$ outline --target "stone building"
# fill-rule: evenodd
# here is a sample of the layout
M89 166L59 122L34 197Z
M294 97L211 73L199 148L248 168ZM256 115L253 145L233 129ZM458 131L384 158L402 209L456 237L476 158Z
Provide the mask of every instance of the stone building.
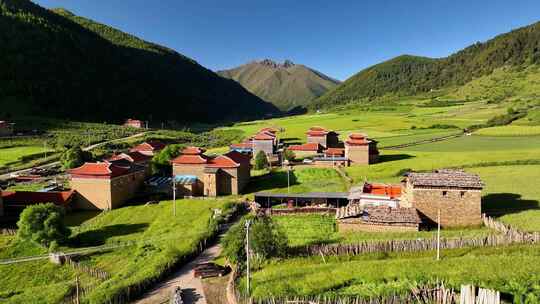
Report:
M144 128L144 122L140 120L136 119L132 119L130 118L126 120L123 125L128 127L137 128Z
M368 138L365 134L354 133L350 134L344 144L345 146L345 157L350 160L351 165L366 165L371 164L377 162L379 154L377 147L377 142Z
M17 218L26 207L37 204L46 203L52 203L69 211L73 207L71 203L75 195L75 191L71 190L65 191L51 191L47 192L29 191L0 191L0 216L5 216L15 218Z
M249 181L250 177L250 156L236 151L232 151L223 155L215 156L208 156L204 154L205 150L195 147L188 147L181 152L181 155L171 161L173 168L173 177L177 186L178 195L183 196L202 196L235 195L240 194Z
M272 155L275 153L276 141L276 136L269 132L261 132L251 137L252 147L253 157L255 157L259 151L263 151L267 155Z
M149 141L140 144L130 149L129 152L138 152L145 155L152 156L156 154L167 146L163 143L158 141Z
M360 208L358 213L350 213L347 217L337 219L338 229L340 232L353 231L383 232L392 232L419 231L421 220L417 211L415 208L396 208L385 206L379 206L377 207L368 207L361 209Z
M0 121L0 137L5 136L12 136L14 132L13 123L10 123L6 121Z
M318 143L304 143L306 144L296 145L292 145L287 148L288 150L293 151L297 159L298 158L303 158L308 157L315 156L322 153L323 151L323 147Z
M74 208L90 210L109 210L119 207L128 200L134 197L138 190L144 183L146 167L123 161L122 163L116 162L84 163L81 167L68 170L70 177L70 181L71 189L76 191L76 196L74 202Z
M316 143L320 144L324 148L337 147L339 144L339 137L338 139L339 134L333 131L327 130L321 127L312 127L306 132L307 138L307 143Z
M419 212L433 223L437 223L438 211L440 208L440 224L444 227L449 227L479 225L481 224L481 192L484 185L478 175L469 173L459 170L439 170L429 173L409 173L404 180L402 186L402 194L400 206L416 208Z

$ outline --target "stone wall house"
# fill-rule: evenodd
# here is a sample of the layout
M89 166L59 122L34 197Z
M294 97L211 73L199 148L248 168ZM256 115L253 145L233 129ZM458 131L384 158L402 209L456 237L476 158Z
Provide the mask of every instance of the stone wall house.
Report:
M301 158L312 157L322 153L323 149L323 147L318 143L304 143L306 144L296 145L292 145L287 148L288 150L293 151L296 157L297 158Z
M129 152L138 152L149 156L153 156L166 147L167 146L163 143L159 141L149 141L140 144L130 149Z
M37 204L46 203L52 203L67 210L73 209L72 202L76 192L72 190L64 191L35 192L33 191L0 191L0 216L5 215L11 217L17 217L26 207Z
M123 125L128 127L137 128L144 128L145 126L143 121L137 119L133 119L129 118L128 120L127 118Z
M419 212L433 223L437 223L438 215L438 211L440 208L440 226L447 227L472 226L481 224L481 192L484 186L478 175L458 170L438 170L438 171L427 173L409 173L403 182L402 187L402 195L400 206L416 208Z
M146 168L135 164L114 162L86 163L80 167L68 170L70 177L70 183L71 189L76 191L74 207L78 209L93 210L107 210L114 209L119 207L128 200L134 197L139 188L143 185L146 174L145 172Z
M339 137L338 139L339 134L333 131L329 131L321 127L311 127L306 133L307 139L307 143L316 143L320 144L324 148L335 147L339 145Z
M352 165L366 165L374 163L378 161L379 152L377 148L377 142L368 138L365 134L354 133L350 134L344 144L345 146L345 157L349 159Z
M145 167L145 172L148 177L151 173L150 166L150 162L153 157L147 154L144 154L138 151L134 151L132 152L115 154L110 157L106 161L114 163L122 163L125 161L129 163L134 164Z
M173 168L173 179L186 181L176 185L182 195L189 196L201 196L235 195L240 194L249 181L251 168L249 155L244 154L236 151L232 151L222 155L210 157L204 154L205 150L195 147L188 147L181 152L181 155L171 161Z
M337 220L338 226L339 232L348 231L388 232L418 231L421 223L420 216L415 208L394 208L386 206L380 206L376 207L367 207L362 209L361 213Z
M5 136L12 136L14 132L13 124L6 121L0 121L0 137Z
M266 155L273 155L275 151L275 145L276 137L271 135L272 134L264 133L259 133L252 137L251 140L253 144L253 158L257 155L259 151L263 151Z

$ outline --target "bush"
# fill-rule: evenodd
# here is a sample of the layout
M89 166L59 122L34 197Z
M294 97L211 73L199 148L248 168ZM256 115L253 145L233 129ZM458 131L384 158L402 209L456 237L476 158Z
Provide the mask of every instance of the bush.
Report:
M284 154L285 155L283 155L286 160L291 161L295 159L296 157L295 153L291 150L287 149L285 149Z
M173 145L168 145L162 150L157 154L153 156L151 163L152 173L156 174L160 174L169 175L172 173L172 167L169 160L171 160L179 155L181 151L186 145L180 144L171 144Z
M250 247L253 257L262 260L272 257L281 256L285 255L287 248L288 240L286 235L279 225L272 221L271 217L246 217L231 228L222 241L223 248L223 252L230 262L242 265L246 259L245 246L245 242L246 230L245 225L247 219L252 221L250 229Z
M64 218L64 211L62 208L50 203L30 206L24 209L17 224L18 228L18 237L24 240L27 240L35 242L42 246L52 249L65 242L71 233L70 229L65 226L63 216Z
M87 151L83 151L78 145L65 151L61 156L60 161L64 169L69 169L81 166L84 162L92 160L92 154Z
M255 164L254 168L255 170L259 170L266 169L269 165L268 160L266 155L263 151L259 151L256 155L255 160Z

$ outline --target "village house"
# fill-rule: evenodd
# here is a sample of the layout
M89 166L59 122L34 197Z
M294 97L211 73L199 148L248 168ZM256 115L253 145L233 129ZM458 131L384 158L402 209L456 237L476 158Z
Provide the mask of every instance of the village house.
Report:
M156 154L167 146L163 143L158 141L149 141L140 144L130 149L129 152L138 152L145 155L152 156Z
M354 204L362 207L373 206L386 206L395 208L399 207L402 192L401 185L397 184L397 185L378 183L370 183L366 182L361 185L351 188L348 196L349 204Z
M14 127L13 129L14 124L6 121L0 121L0 137L5 136L12 136L14 132Z
M66 210L72 210L72 201L75 195L74 190L66 191L34 192L30 191L4 191L0 190L0 216L4 216L16 219L25 208L32 205L43 203L52 203L65 209Z
M231 151L223 155L215 156L208 156L204 154L205 150L197 147L188 147L182 151L180 155L171 161L173 168L173 177L176 187L178 195L183 196L202 196L235 195L240 194L249 181L251 168L250 161L250 156L244 154L236 151Z
M143 185L146 174L146 167L142 166L123 160L123 162L114 162L85 163L80 167L68 170L70 177L70 183L71 189L76 191L76 196L74 202L74 207L78 209L91 210L108 210L117 208L127 201L135 196L139 188Z
M344 144L345 146L344 153L345 157L350 161L351 165L368 165L377 162L379 154L377 147L377 142L368 138L366 134L354 133L350 134Z
M293 151L297 159L298 158L312 157L322 153L323 151L323 147L322 145L318 143L313 142L311 143L306 143L299 145L292 145L287 148L288 150Z
M126 120L123 125L128 127L137 128L144 128L145 126L144 122L140 120L130 118Z
M447 227L479 225L482 223L481 216L481 192L484 186L478 175L459 170L438 170L434 172L424 173L409 173L403 181L402 188L402 197L399 206L416 208L421 214L433 223L437 223L439 209L440 211L440 226Z
M109 158L104 161L118 165L122 166L128 165L133 164L144 167L145 169L146 176L149 176L151 173L150 163L152 156L142 153L138 151L132 151L134 152L120 153L114 154Z
M335 147L339 145L339 137L338 139L339 134L333 131L327 130L321 127L312 127L306 132L307 138L307 143L316 143L320 144L324 148Z
M255 157L259 151L263 151L266 155L272 155L275 153L276 143L276 136L273 134L269 132L261 132L251 137L252 144L253 154Z

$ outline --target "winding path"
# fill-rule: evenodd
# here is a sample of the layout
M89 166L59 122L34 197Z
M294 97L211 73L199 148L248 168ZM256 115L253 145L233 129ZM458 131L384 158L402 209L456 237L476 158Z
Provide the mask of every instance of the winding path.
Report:
M167 303L175 287L180 286L183 290L184 294L183 299L185 304L206 304L207 302L203 290L201 279L193 277L193 269L197 264L202 263L209 262L216 258L220 255L222 249L219 243L208 248L192 261L188 263L174 273L165 281L159 284L142 296L142 298L132 303L137 304L154 304Z

